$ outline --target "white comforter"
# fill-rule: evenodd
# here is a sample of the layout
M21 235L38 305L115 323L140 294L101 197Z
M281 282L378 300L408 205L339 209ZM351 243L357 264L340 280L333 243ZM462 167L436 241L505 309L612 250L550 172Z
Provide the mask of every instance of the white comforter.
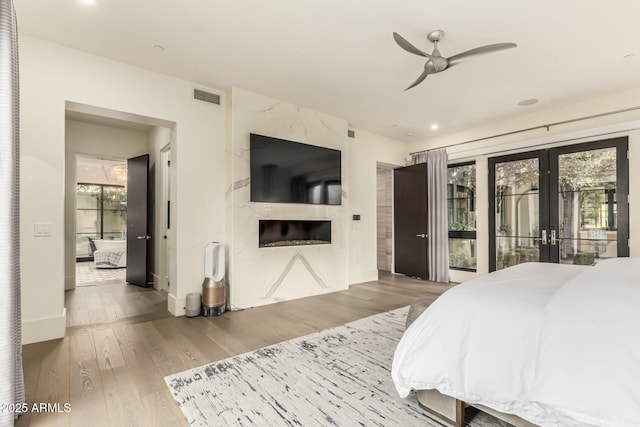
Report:
M407 330L396 350L392 370L392 375L399 394L404 397L413 389L434 389L470 403L478 403L505 413L512 413L541 426L640 426L640 272L640 259L619 258L601 262L594 267L536 263L523 264L478 278L455 287L441 296Z

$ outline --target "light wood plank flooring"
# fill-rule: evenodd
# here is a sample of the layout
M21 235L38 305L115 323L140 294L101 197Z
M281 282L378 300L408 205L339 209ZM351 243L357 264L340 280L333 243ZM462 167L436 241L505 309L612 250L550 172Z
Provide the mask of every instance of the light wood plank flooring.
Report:
M71 403L70 413L26 413L18 419L16 426L182 426L187 424L164 382L163 377L208 363L407 305L417 298L429 294L435 298L451 286L382 273L380 280L351 286L348 290L233 312L212 318L197 318L173 317L166 309L166 293L120 284L86 287L67 292L68 327L66 338L22 346L27 403L31 406L34 402Z

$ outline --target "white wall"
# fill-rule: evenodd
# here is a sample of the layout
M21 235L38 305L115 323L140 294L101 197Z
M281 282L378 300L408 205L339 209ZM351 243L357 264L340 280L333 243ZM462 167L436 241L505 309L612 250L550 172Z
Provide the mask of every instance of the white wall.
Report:
M349 178L350 183L349 202L349 217L350 226L349 249L349 284L359 283L378 279L377 260L377 207L376 203L377 185L376 169L378 162L396 166L405 166L404 160L407 150L407 144L400 141L394 140L359 129L354 129L355 138L348 140ZM360 214L361 220L357 221L352 220L353 214Z
M495 137L482 141L447 148L451 163L466 160L477 160L477 227L478 269L477 274L451 270L451 281L462 281L488 272L488 251L489 241L488 218L488 172L487 159L496 155L510 152L527 151L537 148L571 144L609 138L617 136L629 136L630 228L630 255L636 257L640 257L640 224L637 218L640 211L640 141L640 110L627 112L575 122L503 137ZM617 93L560 106L538 110L457 132L439 136L409 144L409 152L439 147L527 128L639 106L640 88L635 88Z
M76 155L88 155L94 157L103 157L111 159L126 159L146 153L148 136L146 132L66 119L65 124L65 257L65 290L75 289L75 253L76 243L75 238L76 228L75 199L77 178L76 161Z
M194 84L20 34L21 124L21 251L23 342L27 343L62 337L65 330L64 285L64 227L65 139L65 102L70 101L159 119L175 123L176 142L172 148L174 162L175 240L174 244L176 268L172 270L169 310L175 314L183 314L186 293L199 291L202 281L204 244L212 239L224 241L224 210L225 174L225 107L193 100ZM51 223L51 237L33 237L34 223Z

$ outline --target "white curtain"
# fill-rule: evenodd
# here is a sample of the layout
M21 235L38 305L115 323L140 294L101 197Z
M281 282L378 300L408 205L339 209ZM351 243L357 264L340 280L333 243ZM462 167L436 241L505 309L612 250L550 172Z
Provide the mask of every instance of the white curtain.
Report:
M19 103L17 32L14 6L12 0L0 0L0 229L0 403L4 405L19 405L24 403L24 389L22 368L21 321L19 243ZM15 413L3 409L0 413L0 426L13 426Z
M427 161L427 153L425 150L424 152L420 152L414 153L411 154L411 164L413 165L421 163L426 163Z
M411 164L427 163L427 230L428 238L427 263L429 280L440 282L449 282L449 263L447 201L448 158L446 149L437 149L412 154Z
M429 280L440 282L449 282L449 263L447 201L448 157L445 149L432 150L427 153L427 199L428 213L427 217L428 249Z

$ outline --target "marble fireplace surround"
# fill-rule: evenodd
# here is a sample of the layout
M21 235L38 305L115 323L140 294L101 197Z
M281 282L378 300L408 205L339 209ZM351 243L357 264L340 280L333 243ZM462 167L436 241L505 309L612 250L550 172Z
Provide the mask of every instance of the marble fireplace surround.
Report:
M331 220L261 220L259 222L259 247L264 248L288 246L300 246L326 244L331 244Z
M230 186L227 193L227 213L229 220L229 299L231 307L241 309L348 289L348 239L350 231L349 210L349 174L347 121L280 100L257 94L234 87L232 93L231 136L229 140ZM250 201L250 137L252 133L341 151L342 174L341 179L342 194L340 205L328 205L256 202ZM259 220L283 220L296 221L330 221L330 244L321 244L267 247L259 247Z

